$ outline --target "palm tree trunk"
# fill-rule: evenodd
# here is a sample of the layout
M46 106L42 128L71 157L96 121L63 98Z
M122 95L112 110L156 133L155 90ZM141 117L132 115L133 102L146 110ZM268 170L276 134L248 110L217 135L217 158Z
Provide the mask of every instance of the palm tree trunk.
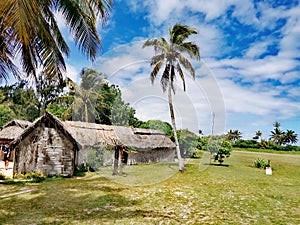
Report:
M172 100L172 90L171 79L169 79L168 95L169 107L171 119L171 121L173 129L175 142L176 148L177 157L178 159L179 171L183 172L187 169L184 168L184 164L182 159L179 144L176 129L175 117L173 105Z

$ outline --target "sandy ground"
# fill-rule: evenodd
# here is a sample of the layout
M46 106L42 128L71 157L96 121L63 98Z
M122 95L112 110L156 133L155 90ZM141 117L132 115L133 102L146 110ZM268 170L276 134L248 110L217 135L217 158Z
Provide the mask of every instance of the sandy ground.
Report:
M5 168L4 160L3 162L1 159L0 164L0 173L5 175L6 177L11 178L13 177L13 162L9 162L9 165L7 171Z

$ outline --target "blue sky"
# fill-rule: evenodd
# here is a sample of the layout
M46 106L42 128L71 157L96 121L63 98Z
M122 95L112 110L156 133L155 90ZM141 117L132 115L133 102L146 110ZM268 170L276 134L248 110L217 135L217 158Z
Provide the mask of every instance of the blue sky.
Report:
M71 56L67 59L68 67L67 75L78 81L79 71L84 67L92 67L106 74L111 82L119 84L124 97L137 111L137 117L142 120L155 119L169 120L166 95L162 92L158 81L151 85L149 77L151 70L148 60L155 54L151 48L142 50L141 46L146 39L164 36L168 38L168 29L176 23L182 23L197 29L199 34L189 38L200 46L201 62L192 61L196 70L197 80L187 79L187 92L182 92L181 81L177 80L176 94L174 102L177 116L177 127L182 128L189 128L195 132L201 128L206 135L212 133L212 124L214 120L214 133L224 133L231 129L237 129L241 131L244 138L251 139L257 130L261 130L264 138L268 138L274 122L279 121L283 130L292 129L300 136L300 40L300 8L299 1L293 0L265 0L261 1L233 0L115 0L115 7L108 22L103 28L99 24L99 32L102 39L103 51L94 64L87 61L76 49L72 48ZM60 22L60 27L69 35L59 15L57 15Z

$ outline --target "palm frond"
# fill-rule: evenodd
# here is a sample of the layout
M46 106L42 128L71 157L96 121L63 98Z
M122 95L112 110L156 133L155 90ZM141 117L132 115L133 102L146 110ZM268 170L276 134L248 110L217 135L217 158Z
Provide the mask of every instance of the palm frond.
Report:
M142 47L144 48L147 47L154 47L155 52L156 51L159 51L163 53L168 51L170 48L168 43L165 39L165 38L162 37L160 38L149 39L145 42L144 43Z
M166 91L169 84L169 80L170 82L169 78L170 68L170 64L166 64L166 66L161 78L161 83L163 91L164 92Z
M189 72L194 79L195 77L195 73L194 69L192 65L183 55L179 54L178 53L177 58L179 61L181 65L183 65L184 68L189 71Z
M153 56L151 60L151 64L150 65L152 66L157 64L158 62L163 61L164 61L165 57L165 56L164 52L163 54Z
M178 49L182 52L184 52L188 53L191 58L195 58L194 57L198 60L200 60L200 53L199 48L195 43L191 42L186 42L182 43L179 47L178 45Z
M184 92L186 90L185 79L184 74L181 68L179 63L178 62L176 67L178 74L179 72L179 75L181 78L183 82L183 86Z
M181 43L191 35L193 34L197 34L198 33L196 29L192 28L189 27L189 26L181 24L175 24L172 30L170 30L170 39L171 43L178 44L180 44Z
M156 77L163 63L163 61L159 61L155 66L152 71L150 77L152 85L153 84Z
M95 59L97 53L100 49L101 45L101 42L96 30L95 23L96 18L93 13L87 14L80 5L75 2L77 1L67 0L59 0L59 9L62 13L70 27L70 29L73 33L75 42L78 46L81 51L88 57L93 60Z

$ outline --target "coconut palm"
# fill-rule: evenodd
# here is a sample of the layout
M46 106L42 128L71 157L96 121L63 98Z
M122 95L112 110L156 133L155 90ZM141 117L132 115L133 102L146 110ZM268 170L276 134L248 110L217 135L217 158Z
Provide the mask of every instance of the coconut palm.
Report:
M0 6L0 78L7 78L7 72L10 71L16 76L18 76L18 72L13 62L20 55L20 61L24 71L28 76L32 74L35 78L37 69L40 65L44 72L50 77L54 77L62 80L62 72L66 69L64 57L69 55L70 50L58 26L56 17L54 13L57 12L61 13L69 27L75 41L81 51L90 59L94 60L101 46L101 42L96 30L97 16L104 22L108 16L113 3L112 0L46 0L42 1L38 0L1 0Z
M65 96L61 96L59 100L71 97L71 103L67 109L62 115L62 119L66 120L67 119L77 120L87 122L94 122L99 116L99 112L97 111L97 107L102 106L106 104L98 99L102 97L100 92L102 85L106 82L104 74L98 72L92 69L85 68L80 72L81 80L80 86L78 85L68 77L65 81L66 85L70 90L70 94Z
M259 138L261 142L261 139L262 133L259 129L257 132L256 130L256 133L254 137L253 138L253 139L258 140Z
M197 34L196 30L185 25L177 24L171 29L169 29L169 42L164 37L149 39L144 43L143 48L146 47L152 46L158 54L152 57L151 62L151 66L154 66L150 76L151 82L153 83L163 65L164 65L164 70L161 77L161 82L162 88L164 92L168 89L168 96L170 115L173 129L179 168L180 172L185 170L183 162L180 151L176 129L175 118L172 100L172 90L175 95L174 82L176 74L175 70L183 81L183 86L184 92L186 87L185 84L185 77L182 68L182 66L190 73L193 78L195 77L195 72L193 66L183 54L185 53L189 55L190 58L200 59L199 47L195 43L186 41L189 36L193 34Z
M289 144L289 143L293 144L297 143L298 140L297 135L295 132L296 131L291 130L287 130L285 134L284 142L285 144Z
M284 142L285 132L284 132L279 129L280 128L275 126L274 131L271 131L270 140L273 140L275 144L280 145L282 145Z
M238 130L232 130L230 129L227 134L227 136L226 134L228 140L233 141L239 140L242 136L241 134L243 134Z

